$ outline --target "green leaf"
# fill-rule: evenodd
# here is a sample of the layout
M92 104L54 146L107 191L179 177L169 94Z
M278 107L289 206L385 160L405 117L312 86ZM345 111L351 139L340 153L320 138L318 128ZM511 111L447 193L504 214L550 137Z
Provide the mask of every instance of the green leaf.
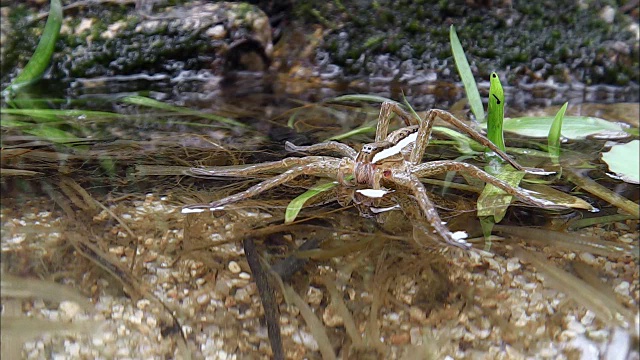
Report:
M245 128L249 127L247 125L232 119L214 114L206 113L182 107L172 105L158 101L154 99L135 95L137 96L127 96L120 99L122 102L158 109L174 112L184 115L189 115L211 120L233 126Z
M463 154L474 154L483 150L485 146L483 146L467 136L447 127L434 126L431 132L443 135L453 140L458 151Z
M493 142L500 150L505 151L505 147L503 133L504 112L505 102L503 89L497 73L493 72L490 76L490 90L488 104L487 136L489 140Z
M351 137L356 135L363 134L368 134L375 133L376 131L376 126L364 125L362 126L347 132L333 136L327 139L326 141L336 140L334 141L336 141Z
M21 88L39 79L47 68L54 50L61 26L63 18L62 6L59 0L51 0L50 8L48 18L42 35L34 53L25 67L4 92L5 95L11 96Z
M590 204L584 200L563 191L558 190L545 184L539 183L532 183L525 180L521 186L527 190L535 192L534 194L537 198L549 201L557 205L561 205L570 208L586 210L593 212L597 210Z
M16 128L33 126L33 123L23 121L19 120L11 119L4 117L0 120L0 126L4 127L5 128Z
M344 95L332 98L326 101L329 102L339 102L358 101L371 102L375 103L392 102L399 104L397 101L384 97L375 95L359 94L347 94L349 95Z
M403 94L403 101L406 107L408 108L410 112L414 117L417 120L418 124L422 123L422 120L415 110L410 104L404 95L404 92Z
M611 147L609 151L602 154L602 159L608 166L610 171L614 172L622 180L629 183L640 184L640 140L634 140L624 144L617 144Z
M73 142L80 141L81 139L63 130L53 127L45 125L42 125L31 128L21 130L27 133L40 137L54 143L65 144Z
M123 115L115 113L101 111L81 110L72 109L68 110L52 109L20 109L2 108L0 110L0 114L7 114L27 116L41 120L41 122L52 121L58 121L58 117L62 117L85 118L90 117L113 118L121 118Z
M466 94L472 111L479 122L483 122L485 118L484 113L484 109L478 89L463 49L453 25L450 28L450 39L451 47L456 67L464 85Z
M556 163L560 153L560 144L561 132L564 115L568 106L568 102L566 102L557 113L555 117L549 132L548 137L548 151Z
M492 216L496 223L500 222L506 213L506 211L511 202L513 197L507 194L502 190L490 184L486 184L484 189L477 202L477 213L478 217L488 216ZM524 176L525 172L516 170L508 166L500 166L499 171L493 175L515 187L517 187Z
M578 116L565 116L563 120L562 129L562 135L567 138L573 140L582 140L589 136L604 137L608 139L616 139L627 138L629 135L621 124L594 117ZM543 138L547 137L555 117L544 117L530 117L506 118L503 124L503 130L523 136L534 138ZM487 128L484 123L479 126Z
M317 184L313 187L297 197L290 202L287 207L285 213L285 223L293 222L302 208L306 201L322 192L329 190L336 186L337 186L337 182L326 182Z

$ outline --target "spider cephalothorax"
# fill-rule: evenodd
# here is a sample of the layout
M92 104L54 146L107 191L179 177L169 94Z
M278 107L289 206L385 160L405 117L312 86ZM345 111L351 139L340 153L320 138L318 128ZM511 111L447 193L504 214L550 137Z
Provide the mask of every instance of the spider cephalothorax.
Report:
M418 119L409 115L395 103L386 102L382 105L374 142L363 145L359 152L344 144L333 141L307 146L297 146L289 142L285 144L286 150L305 153L330 152L339 154L343 157L319 156L291 157L278 161L252 165L240 168L234 167L192 168L191 173L198 176L249 176L267 172L282 171L282 173L253 186L244 191L210 203L185 206L182 212L187 213L208 210L219 210L225 205L251 197L302 175L310 175L331 178L343 184L349 185L348 176L352 175L356 184L378 190L385 186L406 188L414 197L423 215L439 236L452 245L466 247L466 243L458 236L454 236L443 223L428 195L420 179L440 173L451 171L462 172L495 186L529 204L540 207L549 208L562 207L552 202L535 197L523 190L494 177L473 165L461 162L444 160L422 163L422 159L428 143L431 130L436 118L440 118L452 124L491 150L518 170L526 170L483 136L446 111L433 109L428 112L425 120L418 124ZM393 113L400 115L406 126L388 134L389 123Z

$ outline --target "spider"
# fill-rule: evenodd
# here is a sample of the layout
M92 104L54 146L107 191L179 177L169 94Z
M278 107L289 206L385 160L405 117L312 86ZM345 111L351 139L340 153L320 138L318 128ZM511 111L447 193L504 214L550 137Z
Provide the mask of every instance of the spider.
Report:
M341 157L321 156L289 157L279 161L268 162L244 166L225 166L205 168L193 168L189 171L191 175L201 177L225 177L248 176L278 172L282 172L243 191L207 204L199 204L184 206L182 213L222 210L225 205L255 196L272 188L288 182L301 175L309 175L333 179L346 186L363 186L384 193L385 186L406 188L414 197L422 213L437 235L447 243L459 247L468 248L468 244L460 234L452 233L441 219L434 205L429 198L420 178L450 171L462 172L495 186L526 203L535 206L545 208L564 208L550 201L538 198L526 190L511 185L470 164L447 160L434 161L422 163L422 159L429 141L432 128L436 118L440 118L455 126L474 139L490 149L516 169L531 172L539 169L527 169L517 163L485 137L446 111L435 109L429 110L423 122L410 115L395 102L384 102L381 107L374 143L364 144L359 152L345 144L333 140L308 146L297 146L289 142L285 142L285 149L290 152L313 153L325 152L341 154ZM388 134L390 121L395 113L404 121L405 126Z

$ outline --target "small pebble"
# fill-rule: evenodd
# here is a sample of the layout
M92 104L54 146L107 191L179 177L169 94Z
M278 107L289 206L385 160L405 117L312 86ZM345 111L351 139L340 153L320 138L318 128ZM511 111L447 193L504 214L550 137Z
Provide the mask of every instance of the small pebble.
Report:
M242 279L247 280L251 279L251 275L245 272L241 272L238 276Z
M518 258L509 258L507 264L507 271L510 272L511 272L520 268L521 266L520 262Z
M232 261L228 263L228 268L232 273L237 274L241 272L242 270L239 264L235 261Z
M624 296L629 296L629 290L630 286L629 282L625 281L623 281L615 287L614 290L617 293Z
M210 302L210 298L209 294L205 293L204 294L200 294L196 299L196 302L200 305L204 305L209 303Z
M586 252L582 252L579 256L582 261L587 264L592 265L596 263L596 259L593 254Z

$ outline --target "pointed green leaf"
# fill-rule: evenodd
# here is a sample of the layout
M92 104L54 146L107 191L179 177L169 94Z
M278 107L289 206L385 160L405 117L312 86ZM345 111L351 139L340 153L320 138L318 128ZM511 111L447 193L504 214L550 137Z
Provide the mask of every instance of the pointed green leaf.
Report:
M81 139L63 130L53 127L45 125L37 126L32 128L21 130L27 133L40 137L48 141L55 143L65 144L81 140Z
M489 140L493 142L500 150L505 151L505 147L503 135L503 128L505 103L504 92L497 73L493 72L490 76L490 90L488 104L487 136Z
M42 75L48 66L53 53L62 23L63 17L62 7L59 0L51 0L50 8L48 18L42 35L34 53L25 67L5 91L5 94L10 93L14 93L22 87L31 83L39 79Z
M399 104L398 102L388 98L380 96L375 95L359 94L348 94L329 99L328 102L337 102L358 101L378 103L389 102L394 102Z
M484 113L484 109L480 95L474 78L467 59L463 49L453 25L450 28L450 39L451 47L456 67L463 83L468 100L472 111L479 122L483 122L485 118Z
M285 213L285 223L293 222L302 208L306 201L322 192L329 190L336 186L337 186L337 182L328 182L324 183L318 183L313 187L297 197L290 202L287 207Z
M564 115L568 106L568 102L565 102L561 109L557 113L551 126L548 136L548 152L556 162L560 154L560 144L561 132Z
M340 134L331 137L326 140L327 141L335 140L336 141L351 137L360 134L369 134L374 133L375 135L376 130L375 126L364 125L364 126L359 127L350 131Z

